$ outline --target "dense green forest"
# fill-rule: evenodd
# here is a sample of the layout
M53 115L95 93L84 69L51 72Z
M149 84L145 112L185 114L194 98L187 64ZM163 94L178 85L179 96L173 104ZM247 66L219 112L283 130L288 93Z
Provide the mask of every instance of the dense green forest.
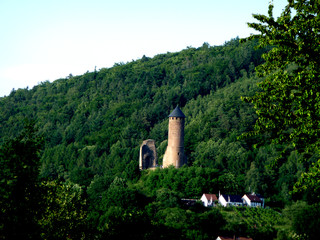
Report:
M270 78L280 79L293 78L298 71L299 79L307 75L301 69L313 69L313 76L317 76L318 59L312 66L304 65L300 54L298 59L290 59L289 43L281 50L284 41L273 31L272 27L285 31L281 27L293 20L287 17L290 12L285 12L277 22L272 18L272 6L267 17L255 16L260 22L269 24L271 33L276 36L272 41L253 38L241 41L237 37L220 46L211 46L205 42L200 48L189 47L179 52L160 54L152 58L146 57L127 63L117 63L111 68L105 68L77 76L70 76L51 82L44 82L31 89L12 90L9 96L0 98L0 201L0 239L121 239L125 237L136 239L214 239L219 235L249 236L255 239L316 239L319 233L318 229L320 212L319 204L314 204L319 198L317 125L309 126L312 119L315 123L318 117L307 106L305 111L293 110L287 121L289 103L281 104L283 94L305 94L297 86L306 86L309 96L313 95L307 85L296 83L294 91L279 90L276 80L272 86ZM168 115L176 105L180 106L186 116L185 131L185 152L188 158L188 164L180 169L171 168L140 171L138 163L140 145L144 139L155 139L160 164L167 144L168 124ZM266 197L266 208L205 208L199 203L188 208L181 202L182 198L200 199L202 193L242 194L250 192L256 192ZM263 32L262 25L252 24L254 28ZM291 8L300 9L299 5L288 5L287 11ZM306 99L299 108L310 105ZM302 122L305 128L295 131ZM304 8L300 14L312 11ZM308 124L303 121L304 116L308 116ZM316 92L318 86L311 83ZM298 21L296 28L302 30ZM283 71L286 76L278 76ZM292 101L292 106L299 104ZM275 111L271 106L278 106ZM285 87L290 85L283 81ZM297 120L291 122L290 117Z
M41 168L40 177L48 179L70 180L87 188L94 176L107 175L133 179L139 177L137 170L139 148L142 141L149 138L155 139L159 151L160 161L166 144L168 125L167 116L178 103L187 116L185 142L190 166L201 166L226 169L236 175L244 174L250 166L247 162L249 146L246 142L237 141L237 136L251 128L255 118L254 112L251 107L240 100L241 96L254 91L255 85L254 68L262 62L261 57L262 50L254 50L255 41L239 45L239 39L234 39L223 46L211 47L206 44L197 49L190 48L177 53L162 54L150 59L144 56L139 60L125 64L117 64L112 68L88 73L83 75L40 84L32 89L21 89L11 92L10 96L1 99L1 140L17 135L22 129L25 118L35 120L39 135L45 136L45 144L41 158ZM219 150L228 147L229 151Z

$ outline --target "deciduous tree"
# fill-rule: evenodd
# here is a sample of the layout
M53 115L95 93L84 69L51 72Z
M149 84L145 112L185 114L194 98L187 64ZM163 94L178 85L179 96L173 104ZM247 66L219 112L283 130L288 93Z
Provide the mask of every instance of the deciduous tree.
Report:
M254 104L258 117L253 134L268 134L273 143L283 143L288 144L298 149L303 152L307 152L313 154L319 150L320 142L319 138L320 130L320 95L319 91L320 87L320 60L319 56L320 52L320 2L313 0L289 0L288 4L280 16L276 20L273 16L273 5L269 4L269 9L268 16L262 15L253 15L260 23L249 23L250 27L261 33L254 35L248 39L258 38L260 41L260 47L272 46L272 50L262 56L266 61L256 69L259 76L264 77L264 79L260 84L261 89L255 96L246 98L245 100Z
M39 169L40 159L39 155L42 144L42 140L36 133L33 122L27 122L24 129L18 137L6 141L0 148L0 227L1 237L8 239L40 239L39 228L37 222L37 216L39 216L41 210L41 206L38 175L39 175Z
M269 9L268 16L262 15L253 15L260 23L250 23L249 26L261 33L252 36L248 39L257 38L260 40L260 47L272 46L272 50L262 56L266 62L257 68L258 75L265 78L260 84L261 90L252 97L245 98L245 100L254 104L258 118L255 125L255 130L248 135L265 134L273 143L286 145L288 147L297 149L299 152L304 153L304 159L313 159L309 156L318 156L320 148L320 60L319 56L320 52L320 2L316 0L288 0L288 4L280 16L276 20L273 16L273 5L269 4ZM301 190L306 189L318 189L320 176L319 171L319 162L310 168L310 173L302 175L302 178L297 189Z

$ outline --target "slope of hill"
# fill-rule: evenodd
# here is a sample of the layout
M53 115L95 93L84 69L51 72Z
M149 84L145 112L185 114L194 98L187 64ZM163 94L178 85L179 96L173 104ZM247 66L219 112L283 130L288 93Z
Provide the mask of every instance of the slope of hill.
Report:
M254 68L262 62L261 55L268 50L254 50L258 42L252 41L241 44L237 38L220 46L211 47L206 44L199 48L188 48L180 52L163 54L150 58L144 56L140 59L126 64L116 64L111 68L87 73L81 76L72 76L49 83L45 82L31 89L20 89L12 92L8 97L0 98L0 145L19 135L23 128L25 119L34 119L38 135L46 137L41 158L40 180L49 182L42 183L45 190L46 211L40 223L44 236L57 238L69 233L72 225L73 236L92 235L94 239L108 237L118 239L123 235L135 233L138 239L170 238L177 239L194 239L198 236L213 238L217 232L231 234L237 231L262 239L274 238L277 234L275 224L281 225L281 217L272 210L257 210L225 211L217 209L207 211L198 206L190 210L181 205L179 198L199 198L203 192L241 194L247 191L256 191L266 196L268 206L282 206L291 199L289 192L303 168L295 151L289 150L288 161L279 168L273 168L271 164L279 147L268 143L258 148L254 148L255 138L240 139L241 134L251 130L256 119L255 110L243 101L239 97L252 95L258 90L257 83L261 80L255 76ZM188 157L188 166L180 169L169 168L162 170L140 172L138 165L139 148L143 139L155 138L159 157L161 163L167 143L168 114L178 103L186 115L185 136L185 151ZM67 198L69 203L58 207L49 203ZM258 221L260 227L252 230L249 221ZM123 227L128 227L129 232L122 232ZM57 223L62 230L56 233ZM209 223L217 227L211 229ZM61 214L60 219L54 217ZM241 220L233 220L240 216Z
M137 150L142 140L151 137L156 139L158 144L166 139L166 125L159 126L166 118L171 109L178 104L183 108L188 102L197 104L201 102L201 98L222 88L242 77L246 78L252 75L254 71L254 67L261 63L261 51L253 50L256 43L252 42L240 45L238 39L234 39L222 46L211 47L206 44L197 49L189 48L177 53L170 53L158 55L151 59L144 56L139 60L124 64L116 64L113 68L87 73L81 76L70 77L57 80L52 83L44 82L30 90L26 89L21 89L14 91L7 97L1 99L0 109L1 115L0 121L2 138L15 136L22 127L24 118L31 118L36 120L39 132L45 136L47 140L43 157L42 175L56 177L61 173L76 171L75 169L86 169L89 175L100 174L108 169L114 173L123 171L131 161L137 161ZM217 137L233 127L225 121L222 127L215 124L218 129L215 133ZM187 147L189 155L194 150L195 144L187 140ZM187 118L192 121L200 112L196 106L194 114ZM209 106L204 104L202 111ZM226 111L220 107L219 112ZM213 131L207 127L205 131ZM195 124L190 123L190 127Z
M286 195L297 176L297 155L293 156L293 176L288 179L282 178L288 172L285 168L280 176L275 172L266 172L265 165L269 164L276 152L275 145L253 150L250 140L237 140L241 134L252 129L255 119L254 111L251 106L241 101L239 97L253 94L257 89L256 84L258 80L254 75L254 67L262 62L261 55L264 51L255 49L256 41L239 44L239 39L234 39L222 46L211 47L206 44L199 48L188 48L180 52L157 55L152 59L144 56L139 60L124 64L116 64L111 68L87 73L83 75L56 80L52 83L45 82L31 89L20 89L1 99L0 109L1 141L7 138L16 136L22 128L25 118L34 119L39 133L47 138L41 160L41 177L48 179L58 179L69 180L87 187L95 175L119 176L130 179L138 178L138 151L142 140L150 138L155 139L161 163L165 148L167 136L167 116L178 103L187 116L186 125L185 147L189 166L209 167L234 174L236 181L243 187L238 191L245 190L257 191L272 196L279 193ZM280 179L280 186L269 184L272 178Z

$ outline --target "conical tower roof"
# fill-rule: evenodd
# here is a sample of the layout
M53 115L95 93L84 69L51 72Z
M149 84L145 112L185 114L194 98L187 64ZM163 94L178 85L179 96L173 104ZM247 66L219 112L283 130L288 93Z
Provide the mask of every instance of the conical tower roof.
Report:
M178 106L170 113L171 114L167 117L174 117L185 118L185 115L184 114Z

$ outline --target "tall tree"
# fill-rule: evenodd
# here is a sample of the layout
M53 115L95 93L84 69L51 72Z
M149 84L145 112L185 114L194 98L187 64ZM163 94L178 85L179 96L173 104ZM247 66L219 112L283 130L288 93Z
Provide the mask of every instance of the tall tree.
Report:
M293 147L303 153L304 153L305 159L318 159L320 144L320 92L320 60L319 56L320 52L320 2L316 0L288 0L288 3L281 15L276 20L273 16L273 4L269 5L268 16L262 15L253 15L260 23L250 23L249 26L261 33L252 36L248 39L258 38L260 41L260 47L272 46L271 50L262 56L266 62L257 68L258 75L265 78L260 84L260 90L252 97L245 98L245 100L253 104L256 110L258 117L254 130L249 135L265 134L274 144L283 144L289 147ZM310 168L311 174L304 174L298 186L299 190L306 189L318 189L320 176L319 169L319 164L315 164ZM312 158L309 156L316 156Z
M8 239L38 239L40 236L37 222L37 218L40 207L40 194L38 177L39 173L39 155L41 147L41 139L36 134L33 123L27 123L22 133L14 139L11 139L5 142L0 148L0 227L1 237Z
M260 32L260 34L251 36L249 39L256 38L260 39L260 47L272 46L271 50L263 56L265 63L257 67L257 73L265 79L260 83L261 90L253 97L244 98L249 102L253 103L257 113L258 119L255 125L255 134L268 133L273 143L284 143L289 144L302 151L313 153L319 149L320 117L320 96L319 92L320 86L320 60L319 56L320 50L320 2L315 0L289 0L288 4L280 16L276 20L273 16L273 4L269 5L268 16L262 15L252 15L261 23L248 23L250 27Z
M48 240L67 239L84 239L86 235L88 236L89 232L87 227L86 216L87 218L86 202L82 188L78 185L70 182L61 183L57 181L52 181L50 182L43 182L41 186L42 188L44 201L43 202L43 206L42 213L38 221L38 222L41 227L41 237Z

